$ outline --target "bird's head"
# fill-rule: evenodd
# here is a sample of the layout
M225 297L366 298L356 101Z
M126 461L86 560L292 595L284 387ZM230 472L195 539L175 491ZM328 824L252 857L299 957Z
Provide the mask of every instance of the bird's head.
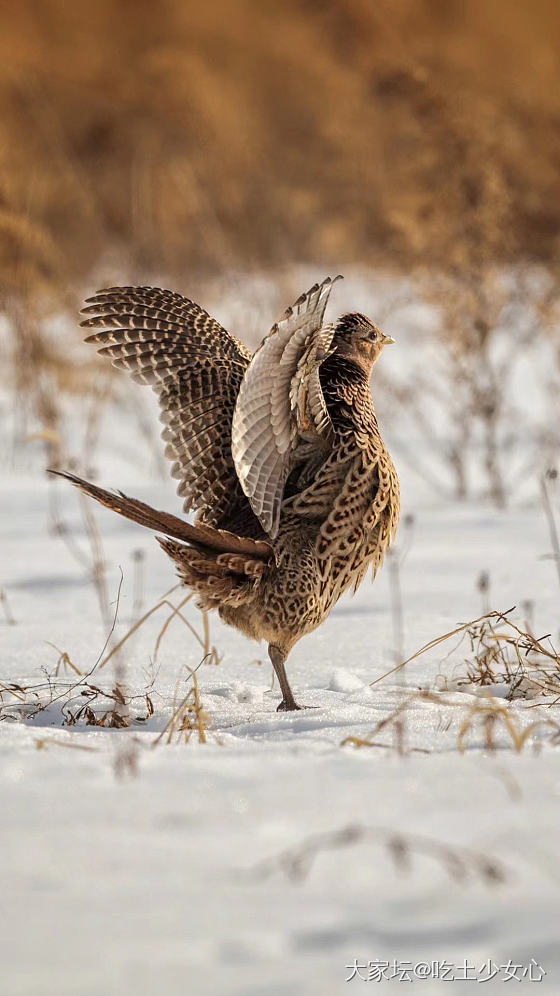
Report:
M379 357L385 345L395 343L394 339L380 330L377 325L361 313L349 313L342 316L335 325L335 332L332 345L335 347L335 351L352 359L356 362L369 374L373 366Z

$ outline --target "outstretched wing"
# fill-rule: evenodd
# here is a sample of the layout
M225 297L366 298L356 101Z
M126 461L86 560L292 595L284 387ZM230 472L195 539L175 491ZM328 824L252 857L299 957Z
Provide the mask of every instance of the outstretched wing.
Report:
M266 531L273 539L277 533L284 487L299 443L314 438L328 440L331 426L319 379L319 365L329 352L334 332L332 327L323 325L323 318L333 284L340 277L328 277L320 285L316 284L288 310L263 341L246 370L239 392L232 422L232 453L239 480L255 514Z
M178 492L184 499L184 510L199 509L206 524L226 527L230 521L251 512L238 480L231 453L231 424L238 392L251 357L247 348L195 303L177 293L150 287L114 287L100 291L85 303L83 327L99 330L85 340L101 347L98 352L109 357L114 365L128 371L137 383L151 385L159 398L167 458L173 461L172 476L179 480Z

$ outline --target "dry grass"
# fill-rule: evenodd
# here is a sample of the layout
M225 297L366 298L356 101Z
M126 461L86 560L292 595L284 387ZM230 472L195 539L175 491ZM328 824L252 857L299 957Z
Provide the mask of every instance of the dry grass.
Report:
M180 610L194 597L193 591L185 596L178 605L174 605L167 596L176 590L181 589L181 585L177 584L168 592L164 598L153 606L138 620L134 624L103 658L99 666L103 668L123 647L127 642L141 627L149 618L161 609L168 608L170 612L163 624L156 639L152 657L155 666L161 643L164 636L174 619L180 620L199 644L203 652L203 660L213 664L220 664L220 656L215 646L211 645L208 613L204 610L200 610L202 633L198 632Z
M537 719L522 727L518 718L514 718L506 707L493 701L476 703L469 709L465 718L461 724L458 735L458 747L461 753L465 753L468 735L478 726L482 728L485 749L491 751L496 749L497 745L495 734L497 729L501 727L506 731L516 751L520 753L531 736L540 729L553 729L557 741L560 728L560 724L552 719Z
M101 685L93 676L99 662L87 672L82 672L71 660L66 652L60 652L53 670L45 672L43 681L27 683L0 681L0 721L25 721L34 720L54 707L61 712L56 722L61 727L92 726L110 728L127 728L134 722L143 722L153 714L153 705L150 695L151 687L138 694L131 694L126 687L117 682ZM70 681L66 680L64 673L70 669L75 677Z
M435 3L430 0L330 0L324 3L233 0L214 0L208 4L164 0L130 10L117 0L76 0L71 9L60 0L27 0L3 7L0 37L0 244L0 306L12 335L8 358L21 422L28 416L41 429L49 466L68 465L61 398L69 391L91 399L85 466L91 459L100 411L114 393L111 378L85 350L78 358L65 340L49 333L46 317L64 312L74 320L84 289L109 281L172 283L204 302L208 280L236 283L238 273L272 268L279 281L294 262L312 262L318 273L357 263L392 269L416 278L422 296L442 312L440 371L399 398L433 442L438 430L425 415L425 397L442 389L447 432L440 453L457 497L470 494L469 461L475 435L489 494L498 506L506 503L511 485L506 474L511 448L500 429L509 422L507 371L491 357L497 330L517 300L532 300L542 337L560 304L556 279L542 299L524 276L526 262L541 261L554 275L560 248L560 134L556 39L560 16L549 0L515 5L506 0ZM506 291L500 274L503 265L516 267L515 287ZM279 310L300 290L289 280Z
M380 263L409 272L411 267L439 268L460 281L462 300L480 296L474 310L485 311L486 288L477 281L489 262L557 258L560 205L557 65L554 44L559 25L558 10L546 0L536 0L529 10L504 0L451 2L332 0L320 5L294 0L281 5L251 0L230 0L190 4L169 0L137 6L133 14L117 0L76 0L71 9L61 0L30 0L3 8L0 46L1 166L0 210L2 299L24 362L17 365L21 391L29 390L38 370L54 379L56 389L77 378L60 350L42 334L45 308L74 310L82 288L121 271L129 281L189 276L189 287L196 296L203 274L305 261L340 267L341 262ZM46 387L37 397L45 425L57 428Z
M511 620L509 614L492 612L462 629L462 635L468 642L470 652L450 679L440 675L440 687L451 690L472 688L501 690L507 700L543 698L548 706L556 705L560 699L560 655L548 636L538 638L527 628L523 629Z
M202 663L219 663L220 659L211 641L207 613L201 612L201 633L187 620L181 610L193 596L189 594L174 606L168 596L180 586L176 586L161 600L132 625L125 635L108 651L118 616L122 575L112 621L103 649L92 667L86 671L81 670L66 652L51 644L58 655L54 667L45 673L45 680L39 683L23 683L0 681L0 720L31 720L55 706L61 711L60 727L91 726L122 729L148 720L154 715L153 695L158 651L165 633L174 619L180 619L203 650ZM154 676L142 692L132 694L125 683L126 665L123 652L126 644L155 612L163 608L171 610L158 633L151 659ZM172 716L154 743L171 742L175 738L187 741L195 730L201 743L206 742L205 731L208 717L201 707L196 672L187 668L193 686L178 702L179 680L176 687ZM102 685L96 676L110 660L117 662L112 683ZM124 751L123 755L129 768L135 768L135 761L130 752ZM65 680L68 673L73 676L71 681Z
M473 746L481 746L488 751L495 751L503 746L503 738L498 735L502 733L519 754L537 731L546 730L553 732L552 742L558 743L560 739L560 722L548 716L523 723L523 717L512 713L505 703L493 697L491 692L473 703L459 701L434 692L418 691L406 696L397 708L378 722L366 736L348 736L341 743L342 747L396 749L401 757L411 753L430 754L430 749L406 746L406 717L411 707L425 702L431 703L442 713L447 713L451 710L457 713L457 749L464 754L468 747L469 737L478 731L482 732L482 742L475 738ZM387 743L374 739L385 730L396 732L392 742ZM453 719L440 719L439 729L447 731L452 725Z
M371 747L387 749L396 748L401 755L411 752L429 753L423 748L409 747L406 742L406 717L411 707L426 702L441 710L457 714L457 746L461 754L466 750L470 736L477 731L482 732L482 747L492 752L504 742L497 734L504 733L516 751L521 752L535 732L543 730L551 730L553 743L560 741L560 721L555 718L556 714L543 713L544 707L551 711L560 701L560 654L547 636L536 638L528 626L522 628L509 618L514 609L503 613L492 611L431 640L418 651L374 681L372 685L405 669L409 664L455 637L459 638L454 650L455 655L466 643L468 651L462 663L455 668L451 675L440 674L436 680L437 691L422 689L410 693L402 686L400 704L390 713L381 719L366 736L347 736L340 745L358 748ZM477 696L476 701L451 698L446 693L458 691L467 692ZM524 707L522 711L513 712L508 704L515 700L522 700ZM376 739L386 730L394 734L391 743ZM540 715L527 721L524 713L539 707ZM453 722L451 718L439 728L447 730Z
M253 866L245 875L254 880L266 880L278 872L283 873L292 880L298 882L306 878L317 859L321 854L363 844L374 844L381 847L392 860L397 870L410 872L413 858L429 857L442 867L452 880L463 882L475 879L492 886L505 882L512 873L497 859L479 851L454 845L449 845L434 839L413 834L402 834L385 828L351 825L336 831L311 835L298 846L284 851Z
M168 745L174 741L188 743L194 733L198 736L199 743L206 743L206 727L209 721L209 716L202 708L200 700L196 670L186 668L192 681L192 686L186 694L179 701L178 696L179 680L177 684L172 715L162 731L153 742L153 747L165 741Z
M3 112L3 269L5 285L19 295L24 286L47 291L80 284L109 252L128 259L127 270L139 277L150 271L183 274L194 268L292 261L296 252L301 259L360 260L406 254L406 262L445 259L451 245L454 265L462 264L468 238L505 257L527 253L542 258L555 250L559 223L556 118L558 111L554 42L559 14L547 0L536 0L530 13L501 0L489 7L481 0L446 4L352 0L314 5L297 0L281 5L250 0L225 1L186 5L174 0L136 7L134 16L116 0L76 0L71 9L59 0L29 0L2 12L0 96ZM519 73L519 64L532 65L531 73Z
M532 479L541 476L543 468L556 461L560 439L558 428L558 385L560 377L560 353L557 346L559 286L555 273L520 264L510 269L500 268L489 254L485 263L475 266L470 258L457 271L427 268L418 283L419 299L434 307L431 336L422 335L420 353L409 347L406 366L389 381L381 368L375 372L376 390L381 382L384 393L384 406L391 404L394 418L402 425L400 442L403 458L439 496L462 500L480 495L502 508ZM518 384L527 383L527 395L537 390L546 403L546 414L536 416ZM392 317L389 328L399 330L399 312ZM407 442L407 429L412 431L412 443ZM531 383L536 374L539 386Z
M0 589L0 604L5 620L8 625L16 625L16 620L12 612L9 600L7 594L4 589Z

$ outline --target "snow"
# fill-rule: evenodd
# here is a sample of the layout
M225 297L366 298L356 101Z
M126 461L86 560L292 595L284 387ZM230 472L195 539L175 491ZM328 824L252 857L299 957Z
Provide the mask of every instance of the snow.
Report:
M199 666L202 650L180 620L169 625L154 663L155 641L168 612L163 608L126 643L121 657L127 691L136 697L127 730L63 725L67 695L33 715L20 706L0 726L3 929L0 933L1 991L18 996L34 993L81 994L338 994L367 984L346 979L355 960L470 962L478 970L490 959L499 964L537 962L546 972L538 992L559 993L559 749L549 728L537 728L517 753L504 725L496 728L497 751L486 750L481 727L469 731L464 754L458 751L458 732L481 689L451 684L469 649L450 640L374 685L397 661L388 568L337 605L326 625L296 646L287 667L296 695L307 708L296 714L279 714L266 649L211 619L211 638L223 659L196 670L208 741L153 743L192 684L189 670ZM536 479L501 512L482 500L458 503L430 489L403 458L402 424L385 419L380 400L379 417L401 474L405 512L414 520L401 530L399 570L404 623L403 656L484 611L476 581L483 570L490 576L490 604L523 622L523 603L533 603L533 631L558 636L558 585ZM62 650L85 673L94 668L108 636L88 573L49 526L53 496L85 557L90 556L81 503L74 489L44 477L40 442L31 442L13 459L7 430L1 456L0 583L17 624L1 621L0 680L37 686L43 703L49 700L48 678ZM153 606L174 583L173 569L149 533L96 506L112 614L122 573L116 636L124 636L134 620L134 551L144 551L143 611ZM101 481L159 506L179 510L173 484L159 475L130 409L107 407L98 449L91 457ZM557 714L538 699L507 701L500 683L489 689L519 727ZM296 851L318 834L320 850L302 878L291 878L281 852ZM398 754L393 724L373 730L407 700L403 755ZM84 412L78 400L68 407L71 447L80 452ZM399 335L400 359L386 358L397 375L413 351L413 331ZM492 884L473 867L481 856L496 863L505 880ZM447 845L465 865L465 878L453 879L443 859ZM88 679L110 692L115 676L112 661ZM395 837L408 842L409 862L394 864ZM417 993L440 993L442 980L415 980ZM57 690L80 680L68 668L59 673ZM473 982L454 981L453 993L472 992ZM185 617L200 630L198 612L187 603ZM375 991L392 992L399 982L371 983ZM341 843L329 850L329 834L346 830ZM146 717L145 692L153 702L154 715ZM421 312L418 327L429 328L429 316ZM437 692L442 673L450 690ZM354 746L370 738L377 746ZM503 986L497 977L486 988Z

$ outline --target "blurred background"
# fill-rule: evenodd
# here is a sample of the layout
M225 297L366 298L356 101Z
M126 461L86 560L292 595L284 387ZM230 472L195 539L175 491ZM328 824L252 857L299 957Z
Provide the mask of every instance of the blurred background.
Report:
M3 853L0 892L10 914L0 934L1 991L25 994L282 993L339 994L355 956L434 959L540 963L549 975L540 992L560 994L558 929L560 662L558 624L560 568L560 2L549 0L0 0L0 780ZM330 620L290 656L289 678L311 712L281 719L264 649L212 618L210 631L152 536L83 497L44 469L56 465L180 514L159 434L156 400L83 345L78 313L84 299L107 284L160 284L196 300L236 335L255 346L292 301L319 279L339 273L327 317L363 310L398 341L375 366L372 387L378 419L401 480L403 515L396 548L374 584L336 605ZM440 639L471 618L464 643ZM487 611L515 607L518 628Z
M126 0L22 0L1 3L0 62L1 141L0 218L0 274L4 359L21 410L52 446L61 433L62 399L68 393L89 395L100 382L90 374L96 361L81 346L74 319L82 297L105 283L166 283L209 306L224 292L246 318L231 320L237 333L255 342L303 286L301 266L312 282L328 272L351 272L392 274L401 304L403 291L434 310L429 334L445 348L438 354L450 395L440 455L447 487L459 497L468 493L468 471L460 464L475 425L486 490L497 504L506 502L509 487L496 457L509 443L500 437L509 358L492 363L492 342L506 331L513 352L538 339L545 343L547 377L558 367L556 266L560 252L560 116L559 55L560 7L550 0L298 0L212 0L201 2ZM423 372L415 369L413 377L385 385L394 405L412 412ZM550 407L531 439L542 447L556 446ZM258 315L255 278L269 276L265 316ZM554 400L558 382L544 385ZM433 444L433 418L424 429ZM67 315L66 336L58 319Z

